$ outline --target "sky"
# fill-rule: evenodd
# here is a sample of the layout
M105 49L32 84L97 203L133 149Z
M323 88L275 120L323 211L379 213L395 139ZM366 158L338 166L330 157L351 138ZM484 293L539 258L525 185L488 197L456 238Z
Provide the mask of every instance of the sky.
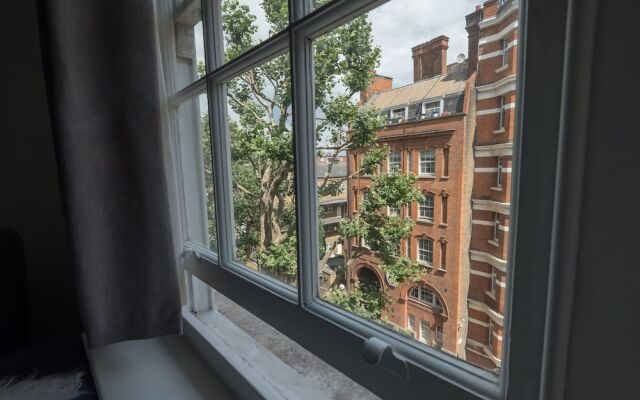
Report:
M467 34L465 30L465 16L474 10L476 4L481 4L481 0L391 0L368 13L373 29L374 43L381 47L381 62L377 72L382 75L394 77L393 86L397 87L412 83L413 77L413 68L411 54L411 48L416 45L427 41L442 34L450 38L447 56L449 64L455 62L457 55L462 53L467 55ZM256 41L264 40L268 35L268 28L263 11L260 6L261 0L239 0L243 4L248 5L252 13L257 16L258 31L256 35ZM196 29L196 37L197 59L204 59L201 29Z

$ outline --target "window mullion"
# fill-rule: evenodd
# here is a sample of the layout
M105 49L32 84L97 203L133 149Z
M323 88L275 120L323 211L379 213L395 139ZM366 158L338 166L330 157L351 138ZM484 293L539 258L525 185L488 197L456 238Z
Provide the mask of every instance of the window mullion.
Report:
M314 108L313 51L312 42L294 30L290 30L291 50L291 67L293 107L294 144L296 187L296 192L298 271L298 287L300 304L305 305L309 304L317 294L318 260L319 253L318 242L315 237L318 231L317 220L317 191L315 175L316 164L315 160L316 146L315 139Z

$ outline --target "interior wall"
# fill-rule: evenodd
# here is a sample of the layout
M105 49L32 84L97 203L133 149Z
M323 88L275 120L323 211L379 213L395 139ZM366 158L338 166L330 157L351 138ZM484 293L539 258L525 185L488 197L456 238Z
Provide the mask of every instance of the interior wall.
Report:
M640 8L635 1L616 2L600 0L597 19L592 76L592 93L589 117L586 164L580 232L579 255L569 350L565 398L570 400L638 398L636 380L640 372L640 352L637 345L640 334L640 263L635 255L640 237L640 189L640 129L638 123L638 94L640 90L637 69L639 64L637 16Z
M68 236L65 228L52 132L49 115L40 47L36 0L0 0L0 52L2 60L0 64L0 226L9 227L21 235L24 247L28 294L28 340L34 342L70 335L79 336L80 326L76 304ZM6 321L0 321L1 329L11 328ZM11 282L0 282L5 287L11 287ZM2 259L0 254L0 268L6 268L2 264Z

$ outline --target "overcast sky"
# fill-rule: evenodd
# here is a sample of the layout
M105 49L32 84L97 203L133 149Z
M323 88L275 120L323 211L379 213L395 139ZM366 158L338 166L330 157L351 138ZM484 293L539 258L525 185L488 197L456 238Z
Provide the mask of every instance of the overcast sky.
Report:
M474 10L476 4L480 4L481 0L391 0L368 14L373 26L374 43L381 47L381 63L377 73L394 78L394 88L411 83L413 79L411 48L416 45L427 41L442 34L449 36L448 63L455 62L457 55L461 53L467 55L467 34L465 30L465 16ZM260 6L261 0L241 0L240 2L249 6L252 13L257 16L258 30L255 40L262 40L268 36L268 29L262 8ZM203 48L201 30L196 32L198 59L203 59Z

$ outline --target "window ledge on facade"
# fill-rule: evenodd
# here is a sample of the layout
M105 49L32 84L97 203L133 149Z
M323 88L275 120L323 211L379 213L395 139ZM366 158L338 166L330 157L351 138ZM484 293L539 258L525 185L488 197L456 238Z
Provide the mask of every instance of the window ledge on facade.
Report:
M500 186L493 186L495 187L490 187L491 190L496 191L502 191L502 187Z
M496 247L500 247L500 243L496 240L488 240L488 243Z
M434 221L432 220L420 218L418 218L417 221L418 223L430 225L434 225Z
M495 70L495 73L499 73L505 70L509 67L509 64L504 64L504 65L500 67Z
M420 178L431 179L435 179L436 177L436 175L434 174L424 174L422 173L417 176Z
M418 260L417 263L422 266L424 266L428 268L433 269L433 265L428 263L427 262Z
M493 131L494 134L500 134L505 132L505 128L503 127Z
M440 222L439 227L444 228L448 227L448 224L446 223L441 223Z
M449 176L448 175L444 175L440 177L440 180L448 180L449 178Z
M439 273L440 272L446 273L447 271L447 269L445 268L438 268L436 269Z
M492 291L487 290L486 292L485 290L485 294L489 297L495 301L496 301L495 293L490 292Z

